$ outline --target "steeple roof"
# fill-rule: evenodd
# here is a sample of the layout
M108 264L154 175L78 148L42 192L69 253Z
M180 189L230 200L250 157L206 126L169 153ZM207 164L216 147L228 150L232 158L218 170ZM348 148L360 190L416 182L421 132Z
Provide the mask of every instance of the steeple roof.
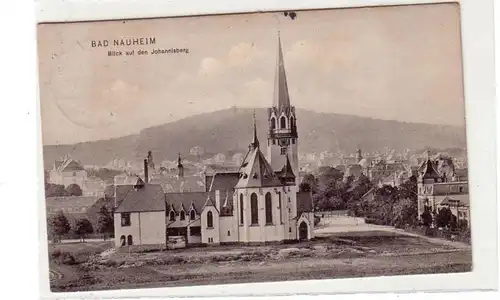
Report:
M254 109L253 116L253 141L252 139L251 147L254 148L254 149L259 147L259 143L257 135L256 122L255 110Z
M288 155L286 155L286 162L281 171L280 177L288 179L289 178L295 178L295 173L294 175L293 170L290 163Z
M440 177L439 173L437 171L434 166L434 164L429 156L422 164L419 169L420 169L420 173L423 179L424 178L436 178Z
M264 155L260 150L257 135L255 121L255 115L254 118L254 134L252 143L250 145L249 150L239 170L239 180L235 187L235 188L256 187L265 187L280 186L281 182L266 159Z
M284 107L286 108L290 107L290 102L287 82L282 50L280 34L278 30L278 48L276 69L274 87L274 93L273 106L279 109Z

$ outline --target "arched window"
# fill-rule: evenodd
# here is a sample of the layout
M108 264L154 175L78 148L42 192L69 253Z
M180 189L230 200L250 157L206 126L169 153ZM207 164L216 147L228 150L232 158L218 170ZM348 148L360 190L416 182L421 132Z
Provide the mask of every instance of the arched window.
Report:
M185 220L185 213L186 212L182 211L180 213L180 220Z
M207 216L207 227L209 228L213 228L213 215L211 211L208 211Z
M192 210L190 212L190 220L195 220L195 212L196 211Z
M273 116L271 119L271 129L275 129L276 127L276 120Z
M282 116L280 119L280 127L281 129L285 129L286 127L286 120L285 116Z
M121 247L126 246L126 239L124 235L123 234L120 238L120 245L123 246Z
M273 224L272 201L271 193L267 192L265 196L265 206L266 220L266 224Z
M251 199L251 224L253 225L257 225L258 223L258 201L257 194L253 193L252 192Z
M171 222L175 221L175 215L174 211L170 211L169 218Z
M243 200L243 194L240 194L240 201L239 205L240 213L240 224L243 224L244 222L244 216L243 203L244 205Z
M133 239L132 235L128 235L127 240L127 244L129 245L133 245Z
M293 128L294 126L294 119L292 116L290 119L290 128Z

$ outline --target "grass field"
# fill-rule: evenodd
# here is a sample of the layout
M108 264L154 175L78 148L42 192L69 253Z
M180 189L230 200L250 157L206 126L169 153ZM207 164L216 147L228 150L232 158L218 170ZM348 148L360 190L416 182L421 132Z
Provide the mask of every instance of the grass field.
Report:
M372 231L337 234L323 237L311 242L289 245L261 246L240 246L205 248L195 248L164 252L136 253L114 253L104 259L94 259L89 262L72 265L51 264L51 268L63 277L54 276L50 286L53 291L82 291L148 287L159 287L273 281L335 278L409 274L456 272L470 271L472 266L471 250L447 244L435 243L423 238L398 234L393 232ZM109 243L88 243L86 244L73 244L55 245L53 251L59 248L76 253L83 261L85 254L101 252L113 246Z

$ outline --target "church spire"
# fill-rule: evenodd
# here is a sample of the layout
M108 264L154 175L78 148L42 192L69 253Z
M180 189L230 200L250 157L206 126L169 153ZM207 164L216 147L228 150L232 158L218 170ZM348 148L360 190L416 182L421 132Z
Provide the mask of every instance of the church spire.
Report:
M184 177L184 168L181 161L181 156L179 152L178 154L178 166L177 164L178 170L178 177L179 179L183 179Z
M290 103L287 82L282 49L280 36L280 32L278 30L278 36L277 40L278 44L278 48L276 68L274 87L274 93L273 106L279 109L284 107L286 108L290 107Z
M253 139L251 145L254 149L258 148L259 146L259 142L257 137L256 120L256 115L255 110L254 108L253 117Z

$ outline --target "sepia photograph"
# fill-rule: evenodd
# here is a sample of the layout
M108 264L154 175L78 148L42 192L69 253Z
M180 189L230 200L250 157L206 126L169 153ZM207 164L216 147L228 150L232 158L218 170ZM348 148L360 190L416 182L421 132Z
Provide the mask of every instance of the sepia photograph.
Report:
M47 235L40 238L47 246L47 276L53 293L269 282L472 272L473 267L471 235L471 214L476 198L469 196L468 158L462 59L461 17L459 3L429 4L286 11L142 19L37 24L41 128L43 151L45 224Z

